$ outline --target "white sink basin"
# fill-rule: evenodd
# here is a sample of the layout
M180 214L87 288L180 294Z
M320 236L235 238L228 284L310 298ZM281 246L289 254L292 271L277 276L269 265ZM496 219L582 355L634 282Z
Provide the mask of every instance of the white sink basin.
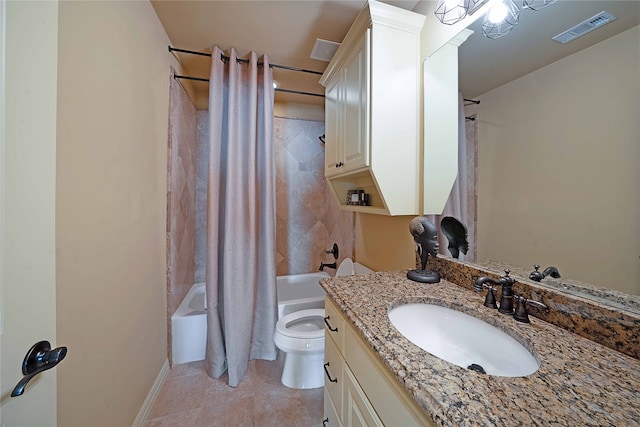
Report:
M513 338L502 331L477 318L458 311L436 305L423 303L401 305L390 310L389 317L392 323L404 337L416 345L435 356L461 367L466 368L473 364L481 366L488 375L519 377L529 375L537 371L540 365L530 352Z

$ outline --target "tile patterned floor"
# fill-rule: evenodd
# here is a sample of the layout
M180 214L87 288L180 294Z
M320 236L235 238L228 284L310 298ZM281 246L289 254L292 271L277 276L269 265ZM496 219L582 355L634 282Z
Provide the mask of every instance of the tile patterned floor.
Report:
M247 375L237 388L228 387L226 374L218 379L210 378L204 368L203 362L195 362L174 366L168 375L143 427L238 427L242 426L279 427L313 427L322 425L323 413L323 388L304 390L289 389L281 384L280 377L284 354L280 354L277 360L272 362L259 360L250 361Z

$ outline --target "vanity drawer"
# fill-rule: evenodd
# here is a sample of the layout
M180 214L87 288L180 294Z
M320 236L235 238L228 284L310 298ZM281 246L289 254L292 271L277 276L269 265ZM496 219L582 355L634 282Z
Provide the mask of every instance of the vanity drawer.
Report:
M343 316L331 300L327 297L325 300L325 337L331 337L335 343L340 353L344 353L345 320Z
M331 338L325 336L325 356L324 360L325 378L325 390L328 394L334 406L336 414L341 421L342 419L342 406L344 383L344 362L341 354Z

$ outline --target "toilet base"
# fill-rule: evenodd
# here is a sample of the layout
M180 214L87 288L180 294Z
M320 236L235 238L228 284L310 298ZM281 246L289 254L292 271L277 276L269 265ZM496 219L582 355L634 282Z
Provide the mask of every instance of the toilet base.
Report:
M282 384L289 388L300 389L308 389L324 387L324 371L323 367L324 359L324 353L322 353L308 354L285 353L285 360L281 380Z

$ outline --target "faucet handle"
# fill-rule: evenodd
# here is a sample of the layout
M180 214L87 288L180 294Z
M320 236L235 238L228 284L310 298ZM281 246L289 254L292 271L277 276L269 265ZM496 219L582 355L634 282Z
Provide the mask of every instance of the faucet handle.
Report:
M519 295L514 295L514 297L518 302L514 315L514 320L525 323L530 323L529 316L528 318L527 304L534 307L542 309L549 309L546 305L540 302L533 300L525 298Z
M487 289L488 291L486 295L485 300L483 305L489 308L497 309L498 307L496 302L496 298L495 294L496 288L492 286L483 283L484 284L478 285L474 283L473 290L480 293L483 289Z

